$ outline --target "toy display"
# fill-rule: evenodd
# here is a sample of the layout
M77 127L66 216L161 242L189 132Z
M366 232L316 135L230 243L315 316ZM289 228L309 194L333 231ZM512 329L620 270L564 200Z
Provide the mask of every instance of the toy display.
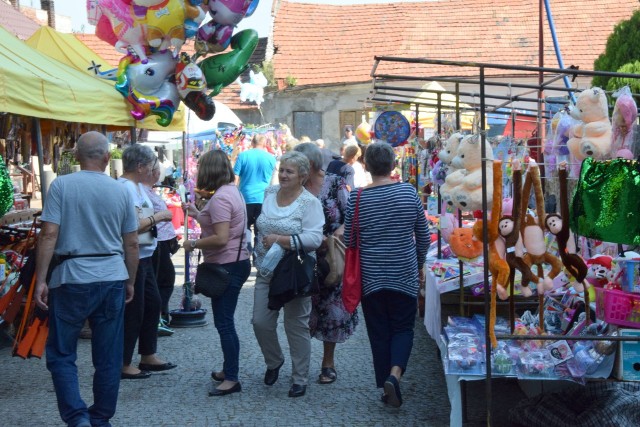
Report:
M568 148L577 160L581 161L588 157L596 159L604 159L610 157L611 147L612 126L608 114L608 106L606 94L601 88L593 87L580 93L577 100L576 105L571 108L570 113L579 122L572 127L571 132L572 137L567 142Z
M484 167L487 180L487 186L486 190L487 198L487 203L491 205L493 194L493 187L492 178L493 170L491 164L493 160L493 152L488 146L486 152L487 157L485 162L482 157L481 143L481 139L479 135L471 135L463 138L459 145L455 156L451 162L452 166L458 169L458 170L447 176L446 183L452 187L449 191L450 196L449 204L457 207L462 210L467 211L477 210L482 208L482 168ZM456 175L456 179L450 179L451 175Z
M612 116L612 157L619 157L627 159L633 159L633 149L634 133L633 129L638 116L637 106L635 101L628 86L624 87L612 95L617 98Z

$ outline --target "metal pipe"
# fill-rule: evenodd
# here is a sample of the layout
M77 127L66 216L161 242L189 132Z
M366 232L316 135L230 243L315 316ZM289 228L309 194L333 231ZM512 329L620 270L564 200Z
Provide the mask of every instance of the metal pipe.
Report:
M35 130L38 162L40 190L41 194L42 206L44 207L47 190L45 180L43 179L44 175L43 149L42 142L41 126L39 118L33 118L32 124ZM32 187L33 193L35 196L35 188L36 180L35 175L33 172L33 164L32 169L33 178Z

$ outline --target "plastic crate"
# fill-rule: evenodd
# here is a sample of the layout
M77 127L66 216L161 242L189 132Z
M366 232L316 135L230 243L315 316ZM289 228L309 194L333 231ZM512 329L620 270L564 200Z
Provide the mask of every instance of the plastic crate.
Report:
M636 294L628 293L616 290L611 290L600 288L595 288L596 294L596 314L598 318L603 319L608 323L616 325L627 326L633 328L640 328L640 294Z

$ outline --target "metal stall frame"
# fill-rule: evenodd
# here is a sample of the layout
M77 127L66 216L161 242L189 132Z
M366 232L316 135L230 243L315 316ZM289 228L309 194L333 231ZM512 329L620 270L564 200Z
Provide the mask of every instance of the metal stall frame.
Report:
M373 89L368 100L374 103L413 103L417 106L424 105L437 108L439 117L442 109L440 93L454 93L458 99L462 96L472 96L479 99L479 105L470 109L480 113L479 130L481 142L482 162L487 161L486 116L488 112L498 113L498 108L519 102L536 102L538 111L537 119L551 119L539 108L543 103L548 102L543 96L545 90L569 93L571 100L574 93L581 90L576 88L554 86L553 82L562 79L565 83L569 78L601 76L640 79L640 75L636 74L584 70L580 70L575 67L561 68L538 67L418 58L410 58L386 56L375 56L371 76L373 80ZM455 83L455 91L439 91L436 104L431 100L412 102L408 101L409 96L397 92L428 92L421 88L413 88L406 86L388 86L388 82L417 82L433 81ZM485 361L486 425L491 426L492 388L491 384L492 374L491 359L492 347L489 343L485 350ZM425 67L420 76L379 73L378 68L388 63L412 64L414 68ZM538 92L539 98L531 98L519 95L505 97L486 93L486 87L499 86L521 89L530 89ZM450 77L435 74L439 66L457 67L461 69L472 69L476 78ZM495 337L500 340L510 339L539 340L548 341L566 339L565 335L522 336L513 334L513 328L511 334L500 334ZM482 220L487 225L487 182L486 169L482 167ZM572 337L572 340L613 341L638 341L638 338L615 336L602 337L594 336ZM490 79L494 78L505 79L517 77L530 77L538 75L540 84L509 83ZM490 312L490 286L484 286L484 309L487 318ZM460 92L460 84L474 85L478 87L478 93ZM485 323L485 342L490 343L490 321ZM485 284L489 283L488 263L484 263L483 278ZM498 70L507 71L511 74L487 75L487 70ZM504 100L506 97L506 102L494 105L487 104L487 100ZM462 294L463 282L462 274L460 274L461 297L460 304L465 304ZM488 247L483 244L483 258L488 260ZM512 297L510 300L512 323L515 310ZM488 241L488 231L485 225L483 229L483 240ZM457 101L455 110L458 118L461 111ZM539 131L536 138L543 139L543 135ZM545 82L544 76L552 74Z

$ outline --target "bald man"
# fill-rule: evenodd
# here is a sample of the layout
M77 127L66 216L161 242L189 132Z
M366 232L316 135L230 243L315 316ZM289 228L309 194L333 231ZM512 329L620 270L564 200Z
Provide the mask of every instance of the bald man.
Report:
M47 367L51 373L62 420L70 426L108 426L116 410L123 355L124 305L132 299L138 259L138 223L132 198L125 187L104 173L110 159L107 137L97 132L86 132L76 142L76 156L82 171L59 177L51 184L41 218L42 226L36 253L36 285L34 296L37 306L48 311L50 329L46 347ZM76 362L78 336L87 319L92 329L92 353L95 370L93 383L94 403L88 409L80 394Z

